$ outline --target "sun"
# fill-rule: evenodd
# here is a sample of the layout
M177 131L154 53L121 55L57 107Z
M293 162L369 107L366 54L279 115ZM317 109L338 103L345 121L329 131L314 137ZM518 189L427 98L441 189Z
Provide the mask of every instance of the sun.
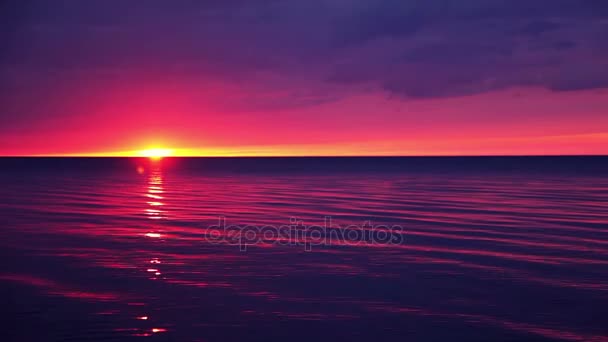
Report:
M173 154L173 150L164 148L149 148L151 149L147 149L139 151L138 153L140 156L147 157L153 160L159 160L163 158L164 157L168 157L172 155Z

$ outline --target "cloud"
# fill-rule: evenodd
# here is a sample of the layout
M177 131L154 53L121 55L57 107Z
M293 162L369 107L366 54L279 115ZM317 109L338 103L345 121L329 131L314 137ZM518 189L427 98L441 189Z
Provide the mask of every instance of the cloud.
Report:
M339 63L326 80L343 84L374 84L394 95L404 98L426 98L460 96L519 86L539 86L555 91L581 90L607 87L608 78L604 72L608 58L607 43L603 37L608 36L608 6L598 1L490 1L460 2L443 1L411 2L382 2L381 12L371 11L361 21L359 48L349 52L356 57L349 59L348 63ZM377 49L379 40L387 42L382 53L370 54L368 50ZM408 22L411 15L417 19ZM401 22L392 18L403 18Z
M479 0L463 1L441 0L313 0L309 1L247 0L151 0L146 2L109 0L97 1L58 0L51 3L43 0L17 1L3 1L3 52L0 56L0 85L3 89L16 87L16 83L29 79L32 88L44 83L35 78L63 83L79 80L74 83L112 81L120 82L127 74L133 78L153 74L160 78L232 82L249 90L249 94L259 93L261 101L248 101L257 109L281 107L288 101L304 105L318 102L306 96L295 98L293 94L306 93L326 87L337 92L323 96L321 102L364 88L375 87L401 99L459 96L518 86L539 86L555 91L579 90L606 87L606 74L597 70L605 70L608 57L608 6L604 0ZM15 75L15 70L24 70L21 77ZM289 94L270 99L271 94Z

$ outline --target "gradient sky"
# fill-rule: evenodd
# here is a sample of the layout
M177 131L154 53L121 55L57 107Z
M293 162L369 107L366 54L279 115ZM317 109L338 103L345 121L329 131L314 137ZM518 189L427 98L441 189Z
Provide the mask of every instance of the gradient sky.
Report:
M160 147L175 149L175 154L220 155L426 155L535 154L608 154L608 2L604 0L247 0L6 0L0 2L0 155L93 154L128 154L145 148Z

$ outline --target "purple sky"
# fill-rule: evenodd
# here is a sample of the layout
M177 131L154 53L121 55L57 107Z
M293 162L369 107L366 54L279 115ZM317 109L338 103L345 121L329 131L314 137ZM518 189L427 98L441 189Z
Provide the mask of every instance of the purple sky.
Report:
M342 154L608 154L608 3L604 0L482 0L455 1L359 0L255 1L233 0L102 0L10 0L0 3L1 38L0 63L0 154L106 153L137 149L147 144L162 144L177 148L259 154Z

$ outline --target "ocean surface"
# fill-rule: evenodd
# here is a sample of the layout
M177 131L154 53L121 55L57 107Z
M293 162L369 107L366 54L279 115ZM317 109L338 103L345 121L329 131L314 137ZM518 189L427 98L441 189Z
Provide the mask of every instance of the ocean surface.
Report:
M2 341L359 341L608 341L608 157L474 157L466 158L167 158L160 160L129 158L0 158L0 304Z

